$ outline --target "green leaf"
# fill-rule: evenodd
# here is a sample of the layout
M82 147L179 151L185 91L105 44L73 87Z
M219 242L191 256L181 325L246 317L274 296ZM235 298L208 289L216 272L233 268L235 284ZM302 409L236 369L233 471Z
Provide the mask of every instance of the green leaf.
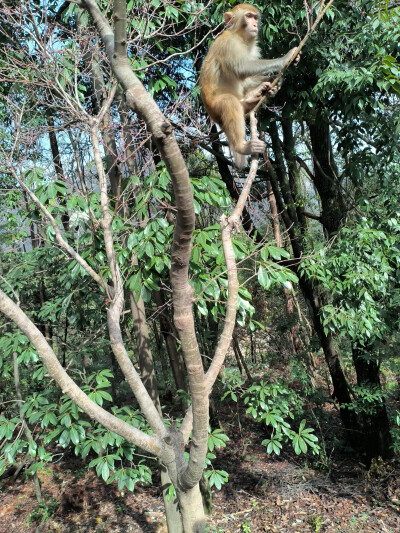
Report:
M37 444L34 440L30 440L29 443L28 452L32 457L36 457L37 449Z
M151 241L147 241L146 246L145 244L145 249L146 255L150 258L152 258L154 255L154 247Z
M258 270L258 280L260 284L263 288L267 290L270 288L271 284L271 278L264 267L260 266Z

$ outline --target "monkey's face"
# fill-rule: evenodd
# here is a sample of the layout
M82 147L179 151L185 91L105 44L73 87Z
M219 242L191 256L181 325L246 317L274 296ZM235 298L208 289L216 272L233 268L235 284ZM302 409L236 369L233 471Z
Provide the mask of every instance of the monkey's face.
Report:
M249 38L256 38L258 34L258 28L259 18L258 14L251 11L249 11L244 14L243 21L243 28L245 33L248 37Z

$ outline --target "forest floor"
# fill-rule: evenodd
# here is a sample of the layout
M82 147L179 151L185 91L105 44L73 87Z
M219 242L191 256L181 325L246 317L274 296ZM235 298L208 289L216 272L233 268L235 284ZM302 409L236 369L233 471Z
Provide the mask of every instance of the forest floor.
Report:
M233 424L224 428L231 439L226 448L217 451L216 468L229 472L229 482L219 491L213 489L213 511L208 523L210 533L268 532L287 533L319 532L332 533L366 532L395 533L400 531L400 461L374 463L368 472L360 459L358 463L355 455L342 450L333 450L329 458L329 471L321 468L321 462L312 464L312 458L299 458L289 450L284 450L281 457L269 457L261 443L265 435L262 428L247 418L241 431ZM32 480L26 480L23 475L13 482L10 478L0 481L0 533L22 533L28 531L38 533L101 532L166 533L166 527L163 518L163 505L155 473L153 486L136 486L134 493L118 491L116 484L107 485L92 472L88 472L80 459L69 456L49 466L40 474L43 496L47 503L48 520L41 524L40 519L43 514L37 504Z

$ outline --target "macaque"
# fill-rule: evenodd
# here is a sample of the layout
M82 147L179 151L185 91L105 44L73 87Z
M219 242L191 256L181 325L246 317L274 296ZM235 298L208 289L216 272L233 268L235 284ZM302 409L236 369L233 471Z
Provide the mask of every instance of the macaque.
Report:
M265 142L260 139L245 141L245 115L252 110L266 92L271 96L277 92L278 87L271 90L271 74L281 71L293 56L295 48L291 49L286 55L280 58L267 60L260 59L260 52L257 42L260 13L257 8L249 4L240 4L224 14L226 29L212 44L203 64L200 77L201 96L205 107L212 120L218 123L227 136L237 167L242 168L246 163L246 155L265 152ZM297 56L296 63L300 60Z

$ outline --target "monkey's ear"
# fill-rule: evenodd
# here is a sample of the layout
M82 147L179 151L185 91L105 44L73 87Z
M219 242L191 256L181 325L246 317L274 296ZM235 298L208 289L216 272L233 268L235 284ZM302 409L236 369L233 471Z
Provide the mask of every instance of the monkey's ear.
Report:
M226 26L230 26L229 25L233 19L234 18L234 14L230 11L225 13L224 14L224 19Z

